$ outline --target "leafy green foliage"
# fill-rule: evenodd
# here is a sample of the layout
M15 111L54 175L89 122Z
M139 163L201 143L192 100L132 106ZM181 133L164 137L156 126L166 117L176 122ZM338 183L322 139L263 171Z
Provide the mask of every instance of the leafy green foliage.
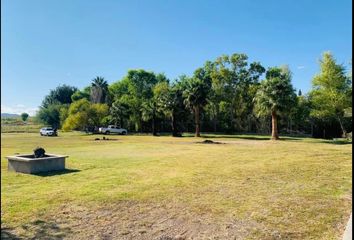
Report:
M21 116L21 118L24 122L28 119L29 115L28 113L22 113Z
M262 81L258 90L256 94L255 101L256 102L255 109L258 115L272 115L272 139L278 139L278 124L277 119L278 115L287 113L289 114L296 103L296 96L295 91L291 83L291 73L287 67L278 68L273 66L273 68L269 68L266 74L266 80Z
M46 96L42 102L42 107L45 108L49 106L49 105L58 104L70 104L72 101L71 97L78 89L75 87L70 86L63 84L65 85L60 85L56 88L55 89L50 91L50 93Z
M120 127L124 127L125 126L124 121L126 119L129 117L129 108L128 104L123 101L116 100L112 105L110 109L110 113L111 121L113 121L115 125L120 125Z
M311 115L316 118L334 118L338 120L342 129L343 134L345 135L346 131L343 124L343 119L345 110L352 106L351 99L352 95L351 82L350 78L345 74L345 70L343 66L339 64L337 64L333 56L329 52L325 52L321 61L320 62L320 73L314 77L313 82L313 89L310 94L312 103L313 103L313 108L311 112Z
M50 104L52 105L47 105L47 107L41 107L38 112L36 117L37 117L40 122L53 127L55 128L59 128L60 126L60 110L62 106L63 105L57 104Z
M202 67L196 69L192 76L182 75L171 82L163 73L156 73L141 69L129 70L122 79L109 85L101 76L92 80L91 85L81 90L64 85L52 90L44 100L37 117L43 123L56 126L61 126L65 125L66 129L82 129L86 126L96 127L100 125L115 124L126 128L130 131L143 132L172 131L173 136L181 135L181 132L194 130L199 137L201 125L204 131L225 132L229 133L240 132L247 132L270 133L270 114L279 127L281 133L311 133L315 136L339 136L339 126L350 131L352 99L351 76L351 70L347 73L342 65L338 65L330 54L325 53L324 58L321 62L321 73L314 78L313 85L313 91L309 94L303 94L299 89L297 97L291 83L291 72L287 66L270 68L267 72L260 62L248 62L248 55L240 53L235 53L230 55L222 55L212 61L206 61ZM98 106L106 106L107 110L94 109ZM265 71L265 81L259 82Z
M78 90L71 96L72 102L77 101L84 98L88 100L90 100L91 86L89 86L85 88L81 91L82 90Z
M108 106L105 104L100 104L98 103L94 104L90 103L87 99L81 99L71 104L68 110L68 116L65 121L63 125L63 130L83 130L88 127L96 127L100 126L105 116L108 114L109 110Z
M273 68L269 68L266 74L266 80L262 81L258 90L256 94L255 100L256 104L256 112L260 115L269 115L272 111L276 111L277 114L288 113L292 107L296 102L296 94L294 93L294 89L291 83L291 74L286 70L280 68L274 67Z

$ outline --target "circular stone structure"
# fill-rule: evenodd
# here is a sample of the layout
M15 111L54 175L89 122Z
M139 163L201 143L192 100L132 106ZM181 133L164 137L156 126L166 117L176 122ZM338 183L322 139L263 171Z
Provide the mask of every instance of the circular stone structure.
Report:
M47 172L65 170L65 160L68 156L61 155L47 154L43 157L35 158L33 154L28 154L26 155L7 156L8 162L8 171L12 171L30 174L40 173Z

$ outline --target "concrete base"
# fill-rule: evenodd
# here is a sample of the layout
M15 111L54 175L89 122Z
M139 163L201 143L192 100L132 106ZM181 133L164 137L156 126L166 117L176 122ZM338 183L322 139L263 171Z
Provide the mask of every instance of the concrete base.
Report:
M351 214L347 224L346 229L343 236L343 240L352 240L352 214Z
M12 171L30 174L48 172L52 171L65 170L65 158L69 156L67 156L48 154L42 158L34 158L33 155L28 154L28 155L7 156L8 162L8 171Z

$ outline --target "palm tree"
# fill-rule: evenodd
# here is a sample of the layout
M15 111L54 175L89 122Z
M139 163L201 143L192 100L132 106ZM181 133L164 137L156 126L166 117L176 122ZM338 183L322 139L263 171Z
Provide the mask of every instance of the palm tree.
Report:
M123 102L121 102L118 100L111 105L110 112L112 119L117 127L119 121L119 127L124 127L123 125L124 121L123 120L129 116L129 114L128 105Z
M143 102L141 110L142 114L142 119L145 121L150 121L151 119L152 125L152 130L153 136L157 136L156 121L158 112L157 111L157 106L156 101L153 100L155 99L151 99L144 102Z
M286 68L281 69L281 68L274 67L269 69L266 74L266 80L262 81L258 90L255 98L256 106L256 112L260 115L266 115L271 114L272 120L272 140L278 140L279 138L277 124L278 115L282 113L290 111L296 102L296 95L294 91L293 87L291 83L291 75L290 71Z
M91 87L91 102L94 103L105 103L107 97L108 89L108 85L107 81L105 81L103 77L100 77L98 76L92 80Z
M160 112L166 116L171 119L171 124L172 136L176 137L177 136L182 136L179 130L179 126L178 122L182 121L186 112L183 96L183 90L180 83L175 84L171 85L167 82L159 82L154 88L154 98L156 102L159 113Z
M193 112L195 119L195 135L196 137L200 137L200 112L207 102L208 89L208 85L200 79L195 77L191 78L186 79L185 84L185 89L183 93L184 101L184 102L188 108L189 107Z

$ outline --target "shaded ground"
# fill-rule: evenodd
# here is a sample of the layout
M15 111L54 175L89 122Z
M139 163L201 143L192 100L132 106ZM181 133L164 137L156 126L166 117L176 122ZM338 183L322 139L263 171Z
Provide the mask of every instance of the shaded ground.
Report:
M23 224L20 228L15 229L4 227L1 228L1 239L12 240L24 240L30 239L34 240L39 239L50 239L56 240L63 239L68 237L72 237L74 236L70 228L63 225L59 226L58 222L53 221L43 220L36 220L27 224Z

